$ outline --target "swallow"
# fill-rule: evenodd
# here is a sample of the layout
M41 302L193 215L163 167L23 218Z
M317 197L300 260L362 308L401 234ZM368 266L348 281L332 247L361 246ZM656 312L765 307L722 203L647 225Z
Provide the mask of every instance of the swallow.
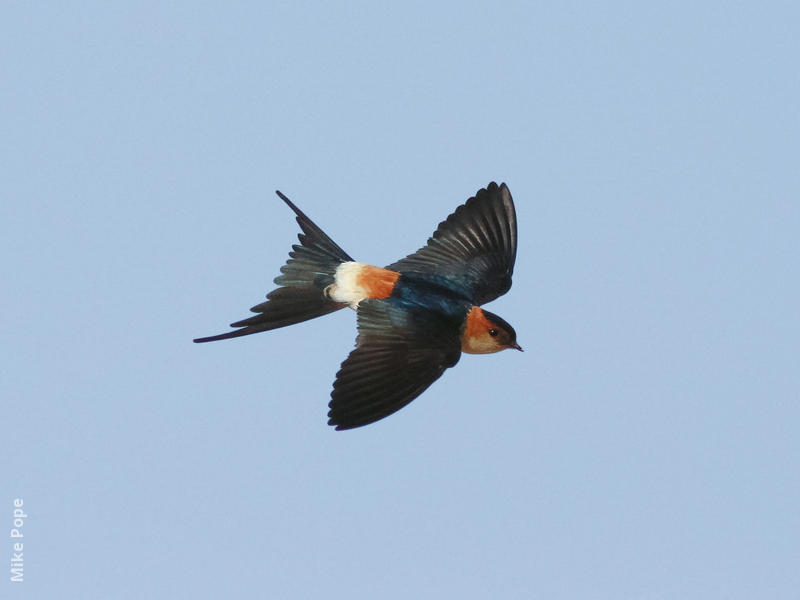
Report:
M500 317L480 307L510 290L516 254L517 230L515 207L507 185L492 183L472 196L441 223L423 248L384 268L355 261L280 191L275 192L295 214L301 233L274 283L279 286L268 294L266 301L249 309L257 315L230 324L237 330L192 340L198 343L234 338L288 326L350 307L357 312L357 345L342 364L333 385L327 422L338 430L357 428L385 418L417 398L449 368L457 364L462 353L485 354L512 348L521 351L514 328Z

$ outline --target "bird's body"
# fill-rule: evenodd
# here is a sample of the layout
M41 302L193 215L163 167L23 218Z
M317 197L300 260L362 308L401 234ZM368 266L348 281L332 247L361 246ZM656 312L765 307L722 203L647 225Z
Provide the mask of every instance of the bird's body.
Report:
M507 186L491 183L441 223L427 245L413 254L384 268L354 261L279 191L279 195L296 214L302 233L275 283L281 286L268 294L267 301L250 309L259 314L231 325L240 329L223 334L194 340L202 342L231 338L294 324L349 306L358 312L358 333L356 347L342 364L331 394L329 423L342 430L373 423L408 404L458 361L462 353L484 354L511 348L520 349L513 328L501 318L479 307L509 290L516 253L516 220L514 206Z

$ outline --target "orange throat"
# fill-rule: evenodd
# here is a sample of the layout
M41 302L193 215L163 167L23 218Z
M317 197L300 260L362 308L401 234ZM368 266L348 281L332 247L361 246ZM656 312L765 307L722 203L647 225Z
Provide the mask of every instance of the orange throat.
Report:
M482 309L477 306L473 306L466 318L463 332L461 338L461 348L463 353L478 354L482 354L498 352L503 349L497 342L495 338L489 335L488 331L494 326L486 317Z

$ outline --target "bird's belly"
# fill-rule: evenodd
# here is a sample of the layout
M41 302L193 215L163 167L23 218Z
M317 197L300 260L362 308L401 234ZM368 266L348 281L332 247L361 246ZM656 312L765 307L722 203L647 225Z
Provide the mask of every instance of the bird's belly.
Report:
M337 267L334 276L334 282L326 291L327 295L334 301L349 304L351 308L356 309L360 301L369 298L382 299L390 297L400 274L396 272L358 262L344 262Z

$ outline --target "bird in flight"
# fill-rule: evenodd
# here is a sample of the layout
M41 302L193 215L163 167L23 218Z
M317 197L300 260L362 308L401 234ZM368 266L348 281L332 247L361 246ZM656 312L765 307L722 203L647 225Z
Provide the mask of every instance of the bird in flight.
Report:
M500 317L480 307L509 291L516 254L517 232L515 209L508 186L492 182L442 221L422 249L384 268L357 262L345 252L280 191L275 192L293 210L302 232L275 282L279 287L269 293L266 301L249 309L256 315L230 324L237 330L193 340L198 343L227 339L275 329L312 319L349 306L357 312L357 344L338 370L329 402L329 424L341 430L364 426L394 413L415 399L460 359L461 353L486 354L508 349L520 350L513 327Z

